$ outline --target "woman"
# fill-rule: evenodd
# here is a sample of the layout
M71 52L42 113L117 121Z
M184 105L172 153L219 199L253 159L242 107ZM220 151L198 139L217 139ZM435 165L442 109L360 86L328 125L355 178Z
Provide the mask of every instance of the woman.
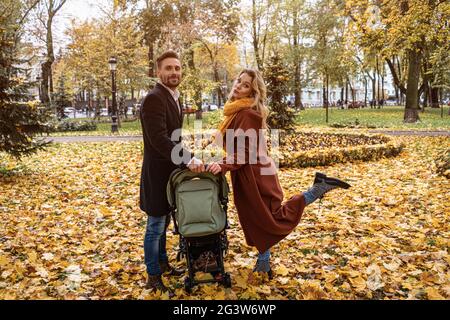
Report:
M331 190L340 187L349 189L350 185L338 179L326 177L323 173L316 173L314 184L308 191L294 196L282 204L283 194L275 169L270 173L269 167L274 167L273 160L268 157L266 151L266 143L263 137L258 135L257 139L245 138L245 144L241 144L240 150L238 139L242 138L243 132L259 132L267 127L266 120L269 111L265 105L266 93L266 87L260 73L256 70L244 69L239 75L224 107L225 118L219 129L227 146L227 157L223 159L221 163L216 162L209 164L206 170L215 174L230 172L235 204L240 222L248 245L256 247L259 252L254 271L266 273L272 278L272 272L269 261L270 255L270 248L287 236L298 224L305 207ZM251 150L257 150L257 156L252 158ZM234 139L233 144L227 143L230 138ZM257 149L253 144L257 143Z

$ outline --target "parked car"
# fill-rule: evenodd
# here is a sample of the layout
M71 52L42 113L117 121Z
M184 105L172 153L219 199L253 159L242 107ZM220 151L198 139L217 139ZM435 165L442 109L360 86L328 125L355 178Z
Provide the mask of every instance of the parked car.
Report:
M385 103L385 105L389 106L393 106L397 104L398 103L394 100L386 100Z
M218 106L214 104L204 103L202 106L202 110L205 111L213 111L218 110Z

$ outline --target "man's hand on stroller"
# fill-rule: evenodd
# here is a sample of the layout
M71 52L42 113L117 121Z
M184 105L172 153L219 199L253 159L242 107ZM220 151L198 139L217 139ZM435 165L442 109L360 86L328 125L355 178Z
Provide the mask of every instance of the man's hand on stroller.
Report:
M205 167L202 161L194 157L193 157L187 165L190 170L197 173L200 173L205 171Z
M222 170L220 166L217 162L212 162L214 163L208 164L206 171L209 172L213 173L215 175L221 172Z

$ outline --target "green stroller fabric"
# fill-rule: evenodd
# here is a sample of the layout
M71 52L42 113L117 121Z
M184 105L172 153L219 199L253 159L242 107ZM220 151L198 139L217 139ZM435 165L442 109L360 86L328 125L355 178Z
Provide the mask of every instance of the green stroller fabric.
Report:
M209 172L195 173L187 169L177 169L172 172L167 185L167 198L173 214L177 231L184 237L197 237L219 233L225 229L227 217L223 206L227 204L229 188L225 177L221 175L215 175Z

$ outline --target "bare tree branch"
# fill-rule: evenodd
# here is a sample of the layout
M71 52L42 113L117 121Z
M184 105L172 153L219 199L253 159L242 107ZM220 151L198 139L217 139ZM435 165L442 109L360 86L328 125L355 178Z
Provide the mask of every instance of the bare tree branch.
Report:
M18 24L21 25L22 25L24 21L27 17L30 12L35 8L40 1L41 0L35 0L27 9L23 16L22 17Z

